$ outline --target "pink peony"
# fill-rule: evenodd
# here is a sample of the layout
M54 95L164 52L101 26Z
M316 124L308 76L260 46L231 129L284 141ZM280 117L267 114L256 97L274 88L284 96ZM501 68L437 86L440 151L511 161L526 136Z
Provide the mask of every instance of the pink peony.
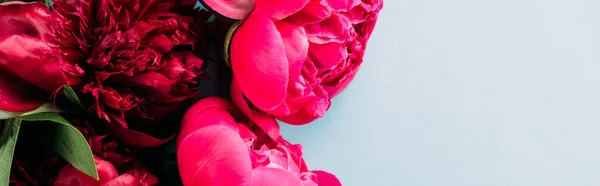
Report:
M259 109L272 115L278 119L291 124L305 124L323 116L330 106L330 100L348 86L358 70L362 62L367 42L372 32L379 12L382 7L382 0L299 0L287 1L255 0L253 6L245 6L244 13L239 8L225 8L218 6L210 7L223 15L248 15L233 36L229 50L230 61L234 74L232 89L241 91L243 95L251 104ZM222 0L203 0L206 5L218 4L222 6ZM235 100L236 105L245 104Z
M318 185L332 186L341 185L337 178L331 174L321 171L309 171L302 157L301 145L293 145L279 137L273 138L262 130L258 124L262 122L274 122L273 118L267 119L256 119L258 114L247 118L226 101L220 98L212 97L201 100L195 104L186 114L182 123L182 130L177 142L177 150L179 169L184 185L229 186L313 186Z

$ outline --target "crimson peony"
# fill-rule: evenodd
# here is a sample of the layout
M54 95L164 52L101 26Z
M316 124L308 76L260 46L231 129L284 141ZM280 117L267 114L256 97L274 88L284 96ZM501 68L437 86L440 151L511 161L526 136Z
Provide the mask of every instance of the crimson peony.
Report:
M242 3L250 0L227 4L225 0L204 0L203 2L222 15L234 18L245 19L234 33L229 50L230 61L234 76L231 90L240 90L246 99L254 106L285 122L292 124L305 124L323 116L330 106L332 98L345 89L354 77L362 62L367 42L372 32L379 12L382 7L382 0L352 0L348 1L332 0L305 0L283 1L256 0L251 4ZM235 101L236 105L247 104Z
M279 137L274 138L268 135L257 125L262 122L274 122L273 118L264 120L256 119L258 113L250 118L243 115L229 103L221 98L212 97L201 100L192 107L186 114L183 121L181 134L177 140L177 151L180 174L184 185L229 186L314 186L318 185L327 186L341 185L337 178L331 174L321 171L309 171L302 157L301 145L293 145Z
M3 29L0 33L0 72L4 74L0 78L0 98L4 98L0 105L0 110L17 111L32 110L48 100L49 93L65 84L72 86L93 113L108 123L110 128L125 142L140 147L151 147L159 145L166 141L132 129L131 123L148 125L160 123L177 111L182 111L185 101L199 95L198 86L199 77L203 75L201 68L203 61L193 53L199 36L190 29L190 24L194 24L194 18L180 15L171 11L175 5L175 1L157 0L71 0L67 1L55 1L50 12L43 3L0 3L0 25ZM169 128L174 129L174 124L157 127L162 132Z

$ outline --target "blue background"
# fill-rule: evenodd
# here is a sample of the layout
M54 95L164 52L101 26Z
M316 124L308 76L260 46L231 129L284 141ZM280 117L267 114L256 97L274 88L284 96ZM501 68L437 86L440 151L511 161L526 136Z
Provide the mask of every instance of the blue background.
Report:
M493 1L471 0L387 0L368 48L363 66L354 81L345 92L333 100L333 105L325 117L309 125L299 127L283 126L283 135L291 141L304 144L305 158L311 169L325 169L338 175L345 186L581 186L600 185L600 0L515 0Z

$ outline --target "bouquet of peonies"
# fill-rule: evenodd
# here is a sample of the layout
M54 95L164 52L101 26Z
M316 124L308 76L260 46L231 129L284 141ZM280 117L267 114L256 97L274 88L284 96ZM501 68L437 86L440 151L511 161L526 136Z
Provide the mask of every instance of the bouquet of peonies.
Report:
M382 0L204 0L50 0L28 2L0 0L0 185L129 186L169 185L210 186L329 186L342 185L332 173L309 169L302 157L301 145L291 144L280 135L278 120L295 125L307 124L324 115L331 105L331 99L347 87L360 67L367 43L383 4Z

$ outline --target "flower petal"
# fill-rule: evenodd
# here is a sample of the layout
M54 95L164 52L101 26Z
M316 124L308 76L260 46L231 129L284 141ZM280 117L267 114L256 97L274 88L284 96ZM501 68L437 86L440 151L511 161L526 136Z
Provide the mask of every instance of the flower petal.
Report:
M281 104L285 97L289 74L289 67L282 39L272 20L263 13L259 11L254 11L245 23L242 24L233 37L231 48L231 60L232 68L236 78L240 83L240 87L246 97L256 106L262 110L272 110Z
M255 1L257 8L262 10L269 14L271 17L277 20L281 20L300 11L309 1L310 0L288 0L284 1L278 0L255 0Z
M277 28L281 35L282 39L289 65L289 84L295 83L300 75L305 61L308 55L309 45L306 33L303 27L289 23L284 21L281 21L276 24Z
M206 6L219 14L232 19L236 19L240 20L242 19L246 19L250 13L251 13L255 6L253 0L201 0L202 4L206 5Z
M235 110L235 107L226 100L222 98L218 97L209 97L200 100L190 107L183 117L182 124L179 136L177 142L177 147L179 147L180 142L184 139L190 134L203 127L215 124L222 124L230 126L232 129L237 130L236 122L233 119L231 115L227 110Z
M275 121L276 120L263 112L260 112L250 108L241 90L237 81L234 76L231 85L231 97L233 101L240 110L245 114L256 124L264 131L268 134L271 139L275 140L280 137L280 129L279 124Z
M331 9L327 4L326 0L310 0L310 1L302 10L295 14L287 18L286 19L286 20L296 24L302 25L307 24L312 24L317 23L326 19L331 15Z
M317 170L315 171L310 171L313 173L317 175L318 185L321 186L342 186L341 182L340 182L336 176L328 172L326 172L321 170Z
M24 35L11 35L7 36L0 36L0 65L14 74L43 89L53 91L66 84L66 80L60 68L60 65L58 57L46 43L39 39Z
M94 157L95 164L98 171L99 180L95 180L95 179L78 170L69 164L65 166L60 170L56 179L55 186L81 186L98 185L105 182L109 181L117 177L118 173L114 166L109 162L95 156Z
M354 7L358 5L363 1L360 0L326 0L329 4L330 7L334 10L340 12L347 12L351 10Z
M102 186L137 186L139 185L135 177L129 174L123 174L114 179L111 180L101 185Z
M38 38L44 41L48 41L47 39L52 38L53 34L49 23L51 18L51 14L45 4L41 2L28 3L15 1L0 4L0 11L2 14L0 18L0 36L11 35L28 35L35 38Z
M282 169L277 168L265 167L257 167L252 171L252 175L251 179L250 186L302 186L301 180L290 172Z
M167 138L163 139L159 139L145 133L127 128L123 127L127 125L123 119L118 117L111 117L112 121L107 124L107 125L117 138L124 143L135 147L142 148L151 148L159 146L167 142L174 137L175 134Z
M2 74L0 77L0 110L16 112L23 112L33 110L39 107L43 104L46 97L39 94L41 90L29 83L13 75L0 67L0 74Z
M212 125L200 129L186 137L181 143L177 153L180 174L184 185L201 185L210 186L233 185L241 185L249 181L252 166L249 153L248 148L237 132L226 126L220 125Z

